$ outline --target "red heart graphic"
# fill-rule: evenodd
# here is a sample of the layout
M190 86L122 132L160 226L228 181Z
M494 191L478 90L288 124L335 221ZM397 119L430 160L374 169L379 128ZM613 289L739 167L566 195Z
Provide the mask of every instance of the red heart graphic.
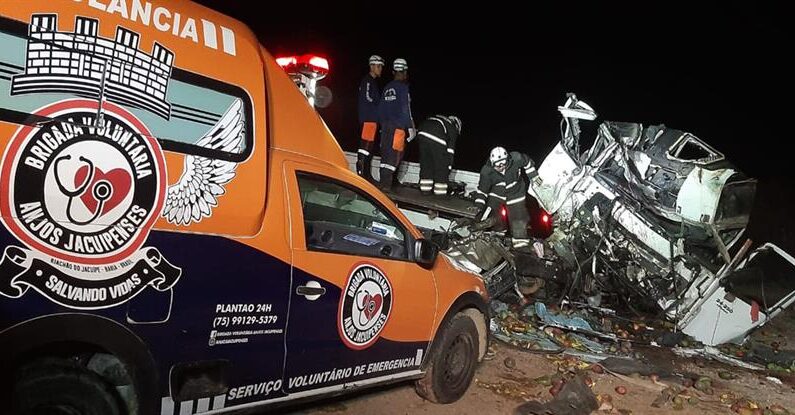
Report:
M363 312L368 322L379 312L381 311L381 307L383 300L382 294L377 294L373 296L368 294L364 298L364 308Z
M85 206L92 214L95 213L99 202L94 195L94 189L98 182L103 181L110 184L110 194L106 199L99 216L103 215L115 208L128 194L131 188L132 183L132 179L129 173L123 169L117 168L105 173L100 169L95 167L93 180L80 197L81 200ZM85 165L79 168L75 174L74 181L75 189L84 186L89 174L89 166Z

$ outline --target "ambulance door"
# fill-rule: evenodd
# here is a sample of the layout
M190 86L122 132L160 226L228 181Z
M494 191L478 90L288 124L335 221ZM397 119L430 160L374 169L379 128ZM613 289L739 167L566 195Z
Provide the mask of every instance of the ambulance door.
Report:
M331 390L354 383L363 384L416 374L428 346L435 315L436 295L433 273L410 260L416 239L386 206L388 199L375 197L345 181L344 172L328 167L289 163L284 167L288 185L293 247L293 265L287 338L286 392L299 394L317 389Z

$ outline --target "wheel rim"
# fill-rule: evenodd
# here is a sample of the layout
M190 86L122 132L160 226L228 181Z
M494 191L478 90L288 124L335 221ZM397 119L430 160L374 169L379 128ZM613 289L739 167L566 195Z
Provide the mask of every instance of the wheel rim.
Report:
M461 388L467 381L468 374L473 363L472 358L473 343L471 337L464 334L460 334L451 342L446 351L444 360L443 377L445 384L454 390Z

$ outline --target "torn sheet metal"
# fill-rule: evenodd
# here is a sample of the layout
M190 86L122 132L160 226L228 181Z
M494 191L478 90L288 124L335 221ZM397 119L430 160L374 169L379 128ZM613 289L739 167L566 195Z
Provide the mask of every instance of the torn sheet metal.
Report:
M591 117L580 117L580 101L570 93L565 105L559 108L563 121L560 142L539 166L539 180L533 182L529 191L546 211L552 213L558 226L548 241L559 261L572 275L567 293L576 293L573 299L605 293L621 298L632 308L662 313L683 331L706 345L743 341L749 331L763 324L795 300L795 263L789 255L768 243L760 249L777 255L793 266L788 269L758 268L758 285L781 274L781 294L774 298L744 295L730 286L729 281L742 279L736 275L746 275L750 259L740 262L744 251L738 249L750 216L757 181L746 176L720 152L694 134L660 125L646 126L639 123L603 121L590 147L580 148L581 141L592 141L581 137L579 123Z
M697 356L713 359L720 362L751 370L760 371L765 370L765 367L756 364L745 362L739 359L727 355L721 352L718 348L711 346L707 346L697 349L689 348L674 347L672 350L676 355L689 358Z

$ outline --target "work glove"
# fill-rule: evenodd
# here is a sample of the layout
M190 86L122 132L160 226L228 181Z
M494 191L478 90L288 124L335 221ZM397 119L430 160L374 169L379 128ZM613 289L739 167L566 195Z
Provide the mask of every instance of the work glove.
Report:
M408 131L407 142L410 142L415 138L417 134L417 130L414 128L408 128Z

